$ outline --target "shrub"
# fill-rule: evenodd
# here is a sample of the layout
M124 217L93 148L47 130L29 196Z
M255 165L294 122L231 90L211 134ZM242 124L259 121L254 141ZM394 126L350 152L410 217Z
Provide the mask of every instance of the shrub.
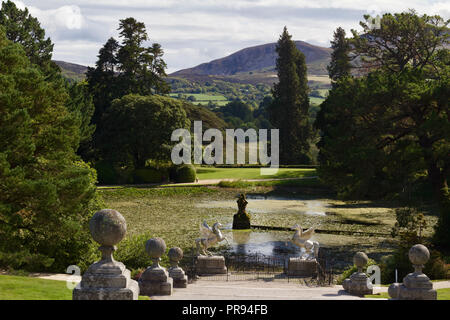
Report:
M119 261L125 264L127 268L133 270L134 275L144 270L152 264L152 260L148 255L145 250L145 242L155 236L147 232L145 233L128 237L124 239L117 245L118 249L114 254L114 258ZM160 264L164 266L168 266L168 258L166 253L161 258ZM169 247L169 244L165 244Z
M344 280L350 277L353 273L357 271L357 267L354 265L353 265L344 270L344 271L337 280L337 284L342 284ZM375 265L377 264L375 260L369 258L366 268L371 265Z
M114 258L118 261L123 263L130 269L134 269L145 268L151 264L150 258L145 251L145 242L152 237L149 233L146 233L135 236L131 236L124 239L117 245L117 250L114 254Z
M192 165L182 165L178 167L177 166L175 173L175 182L179 183L190 182L195 182L196 178L196 170L194 166Z
M402 248L399 249L392 255L385 257L380 263L382 283L387 284L395 282L395 270L397 270L398 276L398 280L400 283L406 275L414 271L414 267L409 260L408 253L410 248ZM448 279L450 275L448 267L442 259L441 255L438 251L431 249L430 252L430 260L425 265L423 271L431 280L444 279Z
M136 183L158 183L163 181L167 179L168 175L168 174L167 170L148 167L140 169L138 169L134 170L133 175L133 182Z

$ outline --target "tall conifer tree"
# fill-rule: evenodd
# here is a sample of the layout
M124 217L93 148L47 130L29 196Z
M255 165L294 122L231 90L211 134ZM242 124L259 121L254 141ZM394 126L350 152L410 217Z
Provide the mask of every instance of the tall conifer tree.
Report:
M338 27L334 33L334 38L331 42L331 48L334 50L331 54L331 59L330 63L327 67L330 79L334 82L343 77L351 75L351 68L350 59L349 55L350 49L349 41L345 38L346 34L344 28Z
M278 55L276 66L279 82L275 84L272 92L274 99L273 103L269 106L269 118L272 125L280 130L279 134L280 140L280 163L287 164L310 163L309 148L309 139L311 132L311 128L308 118L309 103L306 66L304 54L298 50L285 26L283 32L280 37L276 49Z

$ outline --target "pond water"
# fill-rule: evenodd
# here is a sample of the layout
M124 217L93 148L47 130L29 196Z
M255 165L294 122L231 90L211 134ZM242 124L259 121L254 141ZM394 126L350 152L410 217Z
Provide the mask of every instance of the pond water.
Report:
M276 231L268 231L266 232L250 230L232 230L231 225L223 228L223 233L231 245L231 251L237 254L262 254L268 256L300 256L304 250L301 250L290 241L294 232Z
M318 200L304 199L297 199L277 197L269 197L249 195L247 197L248 202L247 209L248 213L269 213L273 214L284 213L296 213L314 216L325 216L327 207L329 206L326 202ZM236 200L224 200L222 201L207 201L197 204L197 207L208 208L228 208L236 210L237 208Z
M265 231L243 230L232 230L232 224L230 223L223 227L223 232L231 246L231 251L240 254L253 254L257 253L269 256L299 256L305 250L299 248L290 241L295 231ZM248 201L247 210L250 214L276 214L291 213L302 214L310 216L325 216L327 208L330 205L321 200L301 199L297 198L269 197L258 195L246 195ZM195 206L205 208L223 208L232 210L233 212L237 210L236 200L222 200L217 201L204 201ZM317 234L310 240L316 240Z

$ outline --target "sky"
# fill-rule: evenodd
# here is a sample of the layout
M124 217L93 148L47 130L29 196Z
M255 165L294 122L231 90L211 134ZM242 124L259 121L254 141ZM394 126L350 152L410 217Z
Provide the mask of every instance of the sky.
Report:
M94 66L97 59L98 51L111 36L119 39L117 30L120 19L132 17L145 24L150 40L147 45L158 42L162 46L169 73L223 57L244 48L277 41L285 25L294 40L302 40L315 45L329 47L335 29L340 26L349 34L351 29L361 30L359 23L365 14L377 15L387 12L401 12L413 8L420 14L438 14L445 19L450 18L450 0L374 0L370 1L352 0L159 0L78 0L74 1L62 0L13 0L20 9L27 7L32 15L38 18L42 26L54 44L53 59L90 66Z

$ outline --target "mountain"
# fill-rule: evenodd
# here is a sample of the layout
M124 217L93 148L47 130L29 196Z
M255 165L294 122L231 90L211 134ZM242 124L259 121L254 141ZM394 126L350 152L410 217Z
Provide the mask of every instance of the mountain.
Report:
M63 75L64 76L69 79L75 81L81 81L85 79L85 74L87 71L88 67L72 63L64 62L66 61L53 60L53 62L57 64L60 68Z
M179 70L169 75L169 78L183 78L188 80L197 81L219 79L235 83L253 83L251 84L263 83L272 84L276 77L275 64L277 56L276 50L276 43L270 43L242 49L228 56L190 68ZM319 76L319 82L321 77L328 79L326 67L330 60L332 49L313 45L303 41L294 41L298 49L305 54L309 77ZM63 61L53 60L61 69L64 76L75 81L80 81L84 79L88 67Z
M268 44L260 45L243 49L223 58L217 59L210 62L201 64L196 67L180 70L169 75L171 77L181 77L185 78L191 76L234 76L245 73L254 73L258 74L266 72L273 73L275 69L275 65L277 56L276 49L276 43L270 43ZM303 41L295 41L297 48L305 54L306 61L308 69L308 73L312 75L327 75L326 66L330 60L331 48L326 48L313 45Z

